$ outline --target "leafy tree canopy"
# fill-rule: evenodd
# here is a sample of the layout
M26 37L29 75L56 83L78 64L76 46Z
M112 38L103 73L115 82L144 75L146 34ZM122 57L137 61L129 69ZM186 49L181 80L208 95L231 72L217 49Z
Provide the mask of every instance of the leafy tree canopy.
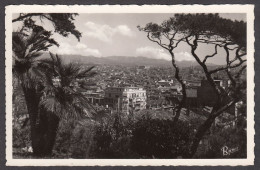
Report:
M79 89L81 86L82 81L77 82L77 80L89 78L93 77L97 73L93 71L94 67L86 68L77 64L73 63L65 63L60 56L50 53L51 59L45 59L41 61L40 67L45 70L45 76L42 76L42 79L44 79L44 87L43 91L45 95L42 98L41 105L48 111L52 112L58 116L58 117L66 119L88 117L93 118L92 111L94 114L96 110L92 107L87 98L81 93Z
M79 41L81 37L81 34L76 28L73 22L75 19L73 18L79 14L71 13L21 13L18 17L12 20L12 22L22 21L23 22L25 27L32 28L33 28L40 25L37 25L33 17L40 17L38 18L42 21L43 19L47 20L51 22L54 28L54 31L60 34L65 37L66 37L70 34L74 35Z
M18 32L13 32L12 36L13 64L13 70L16 75L20 75L26 72L36 63L37 63L37 59L41 54L42 51L47 51L50 46L54 45L58 46L58 44L55 40L51 38L51 32L49 31L44 30L41 26L34 26L34 27L25 31L22 30Z
M204 36L208 38L213 38L218 41L220 37L222 40L227 42L231 42L243 47L246 47L246 23L243 21L233 21L229 19L226 19L222 18L217 14L176 14L175 17L176 23L179 27L180 30L188 35L197 35Z
M209 39L216 41L218 41L235 44L241 47L246 48L246 23L243 21L234 21L227 19L222 18L217 14L175 14L174 16L165 21L161 24L153 23L148 23L144 28L138 27L141 30L147 32L151 35L151 38L155 38L159 39L166 38L172 41L180 40L184 37L195 36L200 36L200 38ZM208 41L204 43L210 43Z

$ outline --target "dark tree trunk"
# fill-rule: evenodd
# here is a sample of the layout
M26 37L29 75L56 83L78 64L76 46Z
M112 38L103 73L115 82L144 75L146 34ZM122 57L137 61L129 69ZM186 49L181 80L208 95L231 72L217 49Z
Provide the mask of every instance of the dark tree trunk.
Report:
M175 114L175 115L173 119L173 123L176 124L179 119L180 115L182 109L185 104L187 96L186 93L186 86L179 74L180 71L178 66L176 65L175 60L174 53L172 52L173 48L169 50L170 53L172 57L172 64L175 69L175 77L180 84L181 84L182 88L182 93L183 97L182 97L181 101L179 101L176 111L174 108L173 111Z
M199 144L201 140L205 134L210 128L215 119L215 117L211 116L199 127L199 128L192 142L192 143L191 147L190 152L188 155L189 158L192 158L195 154L199 145Z
M35 89L31 88L26 88L24 87L23 89L27 106L27 108L29 116L31 129L31 140L32 144L33 154L38 157L50 156L54 145L58 126L59 124L59 118L55 115L51 113L47 112L43 109L39 109L39 105L40 97L37 93Z
M200 142L203 137L207 131L209 131L211 127L215 120L215 118L219 115L215 113L217 112L221 112L219 113L223 112L219 110L221 108L221 104L218 102L220 101L218 101L213 108L213 109L210 115L207 119L198 129L197 133L196 133L194 138L192 142L191 148L190 149L189 158L192 158L195 154L199 145Z
M40 131L38 115L39 109L39 104L40 98L37 94L36 90L33 88L27 88L23 86L23 89L25 97L26 103L30 121L31 131L31 139L33 151L33 154L36 156L40 156L42 151L43 151L43 145L44 145L42 141L43 140L41 131Z
M44 150L44 154L45 156L49 156L53 153L52 152L55 142L57 131L59 124L59 120L60 120L55 114L48 112L43 112L43 114L41 114L41 122L40 126L42 127L43 131Z
M217 116L218 116L226 110L230 108L230 107L236 103L236 101L235 100L228 103L223 106L219 103L216 104L211 113L211 114L207 119L199 128L192 142L192 143L189 155L187 156L190 158L192 158L195 154L199 145L200 140L201 140L207 131L211 129L210 128L214 122Z

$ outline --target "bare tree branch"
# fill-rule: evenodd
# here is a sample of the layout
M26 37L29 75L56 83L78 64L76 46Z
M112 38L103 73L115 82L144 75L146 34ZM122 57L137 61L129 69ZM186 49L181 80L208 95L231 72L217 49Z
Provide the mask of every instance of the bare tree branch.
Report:
M218 68L214 70L208 72L211 74L215 73L219 71L227 70L228 68L232 69L230 68L235 68L243 64L243 63L247 61L248 60L243 60L237 64L233 65L228 67L228 66Z
M43 14L41 13L28 13L30 14L26 14L24 15L20 14L18 18L12 20L12 22L22 21L23 19L34 16L39 16Z
M178 106L177 107L177 111L176 109L175 115L173 120L174 124L178 121L180 114L181 110L183 107L186 101L186 86L182 79L180 78L179 73L180 72L178 66L177 66L175 61L174 54L171 49L170 51L169 51L172 57L172 64L175 69L175 77L180 84L181 84L182 88L182 92L183 96Z
M206 64L202 62L196 53L196 50L198 45L197 40L200 37L197 35L195 35L195 37L193 41L193 44L190 43L188 37L186 37L186 41L191 47L191 52L196 61L198 62L203 69L207 79L217 96L218 99L220 99L221 89L219 89L219 88L215 83L212 77L211 76L210 72L209 72Z
M173 49L177 47L179 43L183 41L184 40L186 39L184 38L182 38L178 40L177 41L173 47Z
M204 59L202 63L206 64L204 63L206 62L208 58L214 57L217 53L217 47L220 45L216 44L215 47L215 52L211 55L207 55Z
M147 37L149 40L156 43L160 46L167 50L169 50L168 46L166 44L162 44L160 39L158 38L159 41L157 41L150 37L150 32L148 32Z
M235 76L236 79L238 79L243 72L247 67L247 65L244 65Z

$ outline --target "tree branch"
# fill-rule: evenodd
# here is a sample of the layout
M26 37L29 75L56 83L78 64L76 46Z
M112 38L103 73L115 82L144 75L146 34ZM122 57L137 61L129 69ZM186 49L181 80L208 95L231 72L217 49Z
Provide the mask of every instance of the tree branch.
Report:
M193 47L193 43L192 45L189 41L191 40L188 39L189 37L184 38L186 39L186 41L188 44L189 45L192 47Z
M244 65L235 76L236 79L239 78L243 71L243 70L247 68L247 65Z
M160 39L158 37L159 41L157 41L150 37L150 32L147 33L147 38L151 41L156 43L160 46L167 50L169 50L169 49L166 44L162 44Z
M231 63L230 62L230 57L229 59L230 53L229 55L229 50L228 46L229 44L228 43L224 45L224 48L226 52L226 64L228 68L227 70L226 68L226 72L230 80L233 87L234 89L236 86L236 82L232 76L230 72L230 68L229 68Z
M173 46L173 49L177 47L179 43L185 39L186 38L182 38L178 40L177 41L175 44L175 46Z
M180 115L181 110L183 107L186 101L186 86L182 79L180 78L179 73L179 69L175 62L174 53L171 51L169 51L172 57L172 64L175 69L175 77L180 84L181 84L182 88L182 94L183 96L180 102L177 107L177 108L173 121L173 122L175 125L178 120Z
M12 20L12 22L22 21L23 19L34 16L39 16L43 14L41 13L28 13L30 14L20 15L19 16L19 17L15 19Z
M197 149L198 146L200 141L206 132L212 125L212 124L217 116L221 115L224 111L228 109L236 103L237 102L233 100L224 106L220 108L210 115L206 121L200 126L196 134L192 143L189 155L190 159L196 153Z
M206 62L208 58L214 57L217 53L217 47L220 45L216 44L215 47L215 52L211 55L207 55L204 59L202 63L206 64L204 63Z
M209 72L206 64L202 62L198 56L197 55L195 51L196 51L198 45L197 41L198 37L198 35L195 35L195 39L193 40L193 44L190 43L188 39L188 37L186 37L187 44L188 43L191 47L191 52L193 56L203 69L207 79L217 96L218 99L220 99L221 90L219 88L215 83Z
M235 68L241 65L248 60L242 60L240 63L233 65L229 67L227 66L218 68L214 70L208 72L211 74L216 73L216 72L225 70L229 68Z

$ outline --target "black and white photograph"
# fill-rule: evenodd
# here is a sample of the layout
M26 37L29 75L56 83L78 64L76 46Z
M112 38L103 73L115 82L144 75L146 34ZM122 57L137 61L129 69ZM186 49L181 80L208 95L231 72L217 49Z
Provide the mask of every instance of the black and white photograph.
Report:
M254 19L254 5L217 5L207 6L179 5L115 6L111 5L99 6L43 6L6 6L6 91L10 92L6 94L6 153L7 165L25 166L34 166L77 165L81 166L108 165L229 165L252 165L254 161L254 43L253 23Z

